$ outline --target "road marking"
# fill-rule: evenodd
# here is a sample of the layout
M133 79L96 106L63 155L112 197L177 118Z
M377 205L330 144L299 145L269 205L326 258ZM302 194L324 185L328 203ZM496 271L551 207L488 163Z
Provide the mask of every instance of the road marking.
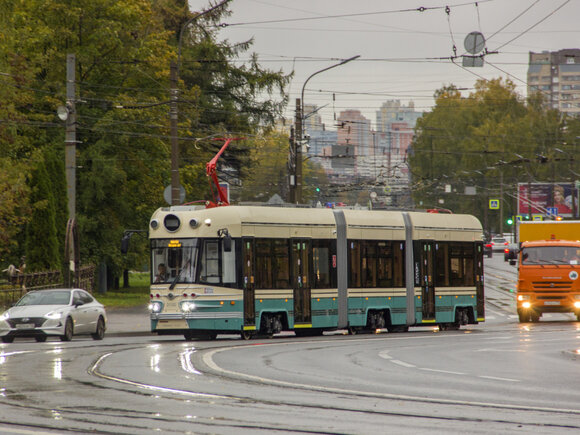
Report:
M398 360L391 360L392 363L405 367L412 368L416 367L415 365L411 364Z
M481 378L493 380L503 381L510 382L521 382L518 380L514 379L497 377L491 376L480 375L477 377Z
M421 370L435 372L448 374L461 375L465 375L465 373L452 371L442 370L438 369L424 368L418 368Z
M319 386L283 381L256 376L221 368L214 362L213 357L215 354L250 346L248 345L217 349L202 353L202 361L212 370L225 376L232 376L239 379L246 379L252 381L256 381L265 384L296 388L300 388L305 390L330 393L335 394L353 394L359 396L373 397L387 399L419 401L425 403L448 404L456 404L487 407L503 409L550 412L561 412L573 415L580 415L580 410L576 409L556 408L532 406L522 406L492 402L463 401L441 398L430 398L419 396L405 395L386 393L377 393L339 388Z

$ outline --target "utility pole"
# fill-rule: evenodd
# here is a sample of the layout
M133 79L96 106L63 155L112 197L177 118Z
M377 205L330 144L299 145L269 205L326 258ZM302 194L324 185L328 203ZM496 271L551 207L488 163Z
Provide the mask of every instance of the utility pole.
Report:
M297 97L296 102L296 115L295 128L296 134L294 142L295 146L295 150L294 154L295 158L295 203L299 205L302 201L302 149L304 133L303 132L303 119L301 99Z
M66 84L66 111L65 154L65 162L69 219L75 219L76 209L76 110L75 106L76 94L75 74L76 58L76 54L67 54Z
M171 89L170 104L170 125L171 147L171 205L179 205L180 201L180 189L181 191L179 172L179 157L178 134L178 110L177 106L178 94L178 89L177 64L173 60L170 65L170 85Z

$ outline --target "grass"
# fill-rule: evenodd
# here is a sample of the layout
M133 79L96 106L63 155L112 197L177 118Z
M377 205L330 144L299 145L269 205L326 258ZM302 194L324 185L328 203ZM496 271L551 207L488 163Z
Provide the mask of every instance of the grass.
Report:
M149 274L148 272L130 272L129 277L129 288L111 291L107 291L104 295L97 292L94 295L99 302L103 304L107 308L128 308L145 305L149 302L150 287Z

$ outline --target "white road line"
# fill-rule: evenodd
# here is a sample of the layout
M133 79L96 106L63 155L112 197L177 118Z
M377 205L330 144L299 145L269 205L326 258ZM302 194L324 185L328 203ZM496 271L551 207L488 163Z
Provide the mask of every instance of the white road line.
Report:
M438 369L424 368L418 368L421 370L435 372L448 374L461 375L465 375L465 373L452 371L442 370Z
M411 364L398 360L391 360L392 363L405 367L412 368L416 367L415 365Z
M494 380L510 382L521 382L518 380L514 379L497 377L491 376L480 375L477 377L481 378Z

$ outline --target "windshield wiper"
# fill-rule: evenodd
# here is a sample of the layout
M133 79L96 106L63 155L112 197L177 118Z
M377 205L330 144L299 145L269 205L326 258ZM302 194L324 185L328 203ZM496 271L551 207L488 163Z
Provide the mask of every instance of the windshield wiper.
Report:
M184 272L189 266L190 268L190 260L188 260L186 264L184 266L176 276L172 282L169 288L171 290L173 290L179 280L179 279Z

